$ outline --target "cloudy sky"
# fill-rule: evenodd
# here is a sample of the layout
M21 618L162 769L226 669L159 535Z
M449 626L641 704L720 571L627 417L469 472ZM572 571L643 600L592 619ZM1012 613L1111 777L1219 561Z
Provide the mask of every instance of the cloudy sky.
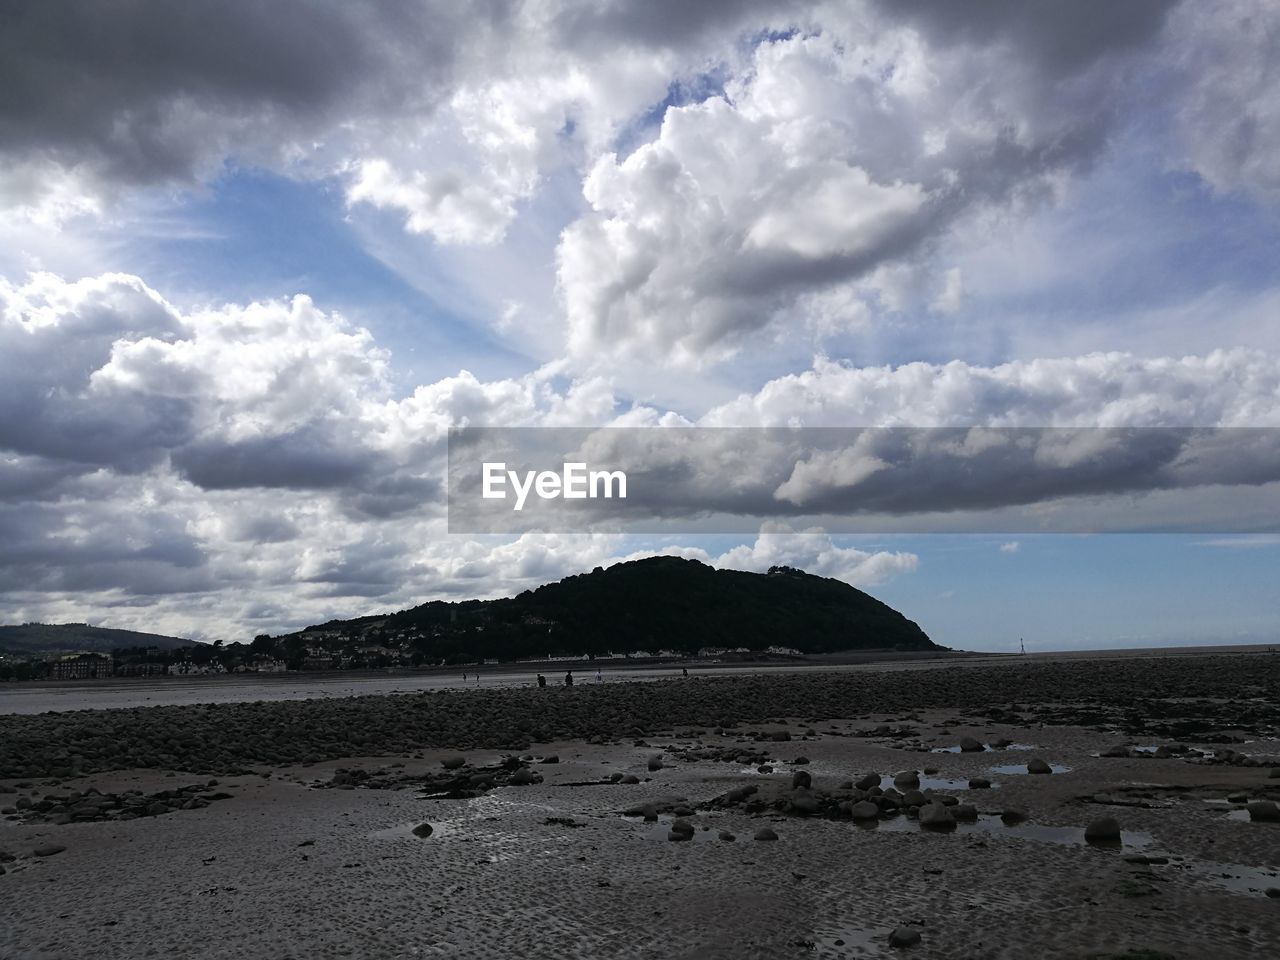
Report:
M228 641L441 597L500 596L623 557L671 551L746 570L784 562L864 587L907 612L941 643L983 649L1073 647L1280 640L1280 539L1274 531L1133 536L847 535L768 518L751 535L449 535L443 494L445 437L451 426L935 426L1280 427L1280 19L1269 0L1138 0L1080 5L1048 0L850 0L833 4L743 0L478 0L470 2L19 0L0 9L0 622L75 620Z

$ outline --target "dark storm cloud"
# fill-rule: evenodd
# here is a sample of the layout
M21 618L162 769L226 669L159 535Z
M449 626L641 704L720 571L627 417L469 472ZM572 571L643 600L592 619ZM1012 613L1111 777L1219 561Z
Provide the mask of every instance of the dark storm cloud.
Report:
M214 439L198 442L173 451L171 459L176 470L189 481L207 490L219 490L244 488L331 489L355 484L373 469L371 455L358 444L340 443L317 428L305 428L275 436L263 436L241 441Z
M647 0L640 2L625 0L589 0L585 2L563 4L553 20L553 28L563 42L570 46L623 43L667 47L680 47L695 41L701 34L713 30L721 34L731 34L748 22L763 20L782 21L804 9L806 5L795 0L700 0L694 3L683 0Z
M416 475L407 471L392 471L367 477L356 490L349 491L342 499L342 506L353 519L383 520L412 515L419 516L439 512L443 505L442 484L438 478Z
M1156 35L1179 0L1123 0L1119 2L1064 3L1059 0L968 0L958 3L951 0L873 0L886 17L905 19L919 28L933 42L943 46L958 42L983 46L997 40L1007 40L1052 69L1074 69L1108 53L1142 45Z
M51 158L68 167L83 163L113 180L135 183L194 176L202 164L226 154L270 150L289 137L319 134L326 126L369 112L431 107L451 72L460 31L503 21L511 4L494 2L480 4L340 2L336 0L222 0L216 3L189 3L164 0L10 0L0 6L0 148L12 157Z
M88 503L75 509L49 504L0 505L0 591L19 593L118 589L141 595L210 589L214 585L200 543L187 531L185 520L157 510L123 514L111 503Z
M821 517L827 529L857 531L866 519L940 517L938 532L984 529L991 511L1003 511L1022 530L1085 532L1100 529L1096 517L1114 529L1117 503L1171 490L1214 501L1213 520L1228 529L1273 527L1278 521L1259 512L1257 497L1240 498L1236 515L1224 518L1220 506L1222 488L1270 488L1273 507L1280 493L1280 431L1269 429L1080 428L798 429L677 429L650 430L468 429L450 435L449 523L451 532L520 532L536 529L562 531L621 528L635 533L679 528L679 522L717 516L716 529L741 532L756 530L763 519ZM481 498L482 464L500 462L523 476L530 470L560 471L565 462L585 463L590 470L620 470L627 474L627 499L542 500L531 493L518 513L512 493L502 500ZM1204 511L1186 512L1194 498L1162 500L1163 511L1144 511L1140 524L1151 529L1175 529L1198 522Z
M56 499L66 488L68 482L94 469L88 465L51 461L37 457L0 455L0 502L8 501L19 502L30 500Z

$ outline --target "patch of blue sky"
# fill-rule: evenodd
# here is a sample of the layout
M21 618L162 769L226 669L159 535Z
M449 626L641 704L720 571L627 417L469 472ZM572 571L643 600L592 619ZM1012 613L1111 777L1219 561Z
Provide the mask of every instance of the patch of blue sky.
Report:
M1025 637L1028 651L1094 649L1111 647L1280 642L1280 588L1271 549L1232 549L1213 545L1203 534L1108 535L1087 536L1053 535L996 537L972 535L910 536L883 538L832 538L840 545L913 552L921 558L916 571L871 588L872 593L897 609L907 610L937 642L958 648L1012 652ZM1016 550L1000 549L1016 541Z
M402 218L393 213L359 209L358 217L381 219L400 243L412 243L413 267L396 270L379 257L356 227L337 180L299 181L256 170L233 170L202 191L180 199L182 231L175 234L162 226L151 231L144 220L127 240L133 262L144 264L147 281L181 304L207 304L286 298L305 292L325 311L335 311L371 330L379 345L392 351L394 384L401 389L469 367L479 375L500 376L528 370L528 359L502 343L476 315L486 309L467 298L465 289L451 282L434 244L424 238L404 237ZM423 282L410 283L404 275L412 268Z

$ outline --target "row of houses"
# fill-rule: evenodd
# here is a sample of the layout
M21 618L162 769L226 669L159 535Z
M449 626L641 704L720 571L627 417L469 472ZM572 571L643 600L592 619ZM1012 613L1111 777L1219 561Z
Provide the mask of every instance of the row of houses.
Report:
M96 653L69 654L45 661L47 678L55 680L71 680L102 679L114 676L135 677L216 675L228 672L221 662L196 663L188 660L169 664L146 662L136 662L117 664L112 655ZM265 673L285 672L286 666L283 661L267 656L259 656L236 666L233 672L240 673L256 672Z

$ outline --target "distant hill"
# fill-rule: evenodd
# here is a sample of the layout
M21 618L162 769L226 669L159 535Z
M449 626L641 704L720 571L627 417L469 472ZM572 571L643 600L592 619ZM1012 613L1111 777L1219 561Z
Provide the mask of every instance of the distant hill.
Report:
M790 567L774 567L766 574L717 569L699 562L675 557L653 557L601 568L504 599L430 602L398 613L325 623L291 635L293 648L322 639L327 646L354 641L413 648L424 661L478 656L509 660L532 656L596 654L663 649L692 653L703 647L764 649L776 645L811 653L874 649L941 650L918 625L884 603L842 581L814 576Z
M29 623L21 625L0 625L0 652L6 651L12 653L107 652L120 648L139 647L155 647L170 649L195 645L196 641L180 638L133 631L92 626L85 624L47 624Z

